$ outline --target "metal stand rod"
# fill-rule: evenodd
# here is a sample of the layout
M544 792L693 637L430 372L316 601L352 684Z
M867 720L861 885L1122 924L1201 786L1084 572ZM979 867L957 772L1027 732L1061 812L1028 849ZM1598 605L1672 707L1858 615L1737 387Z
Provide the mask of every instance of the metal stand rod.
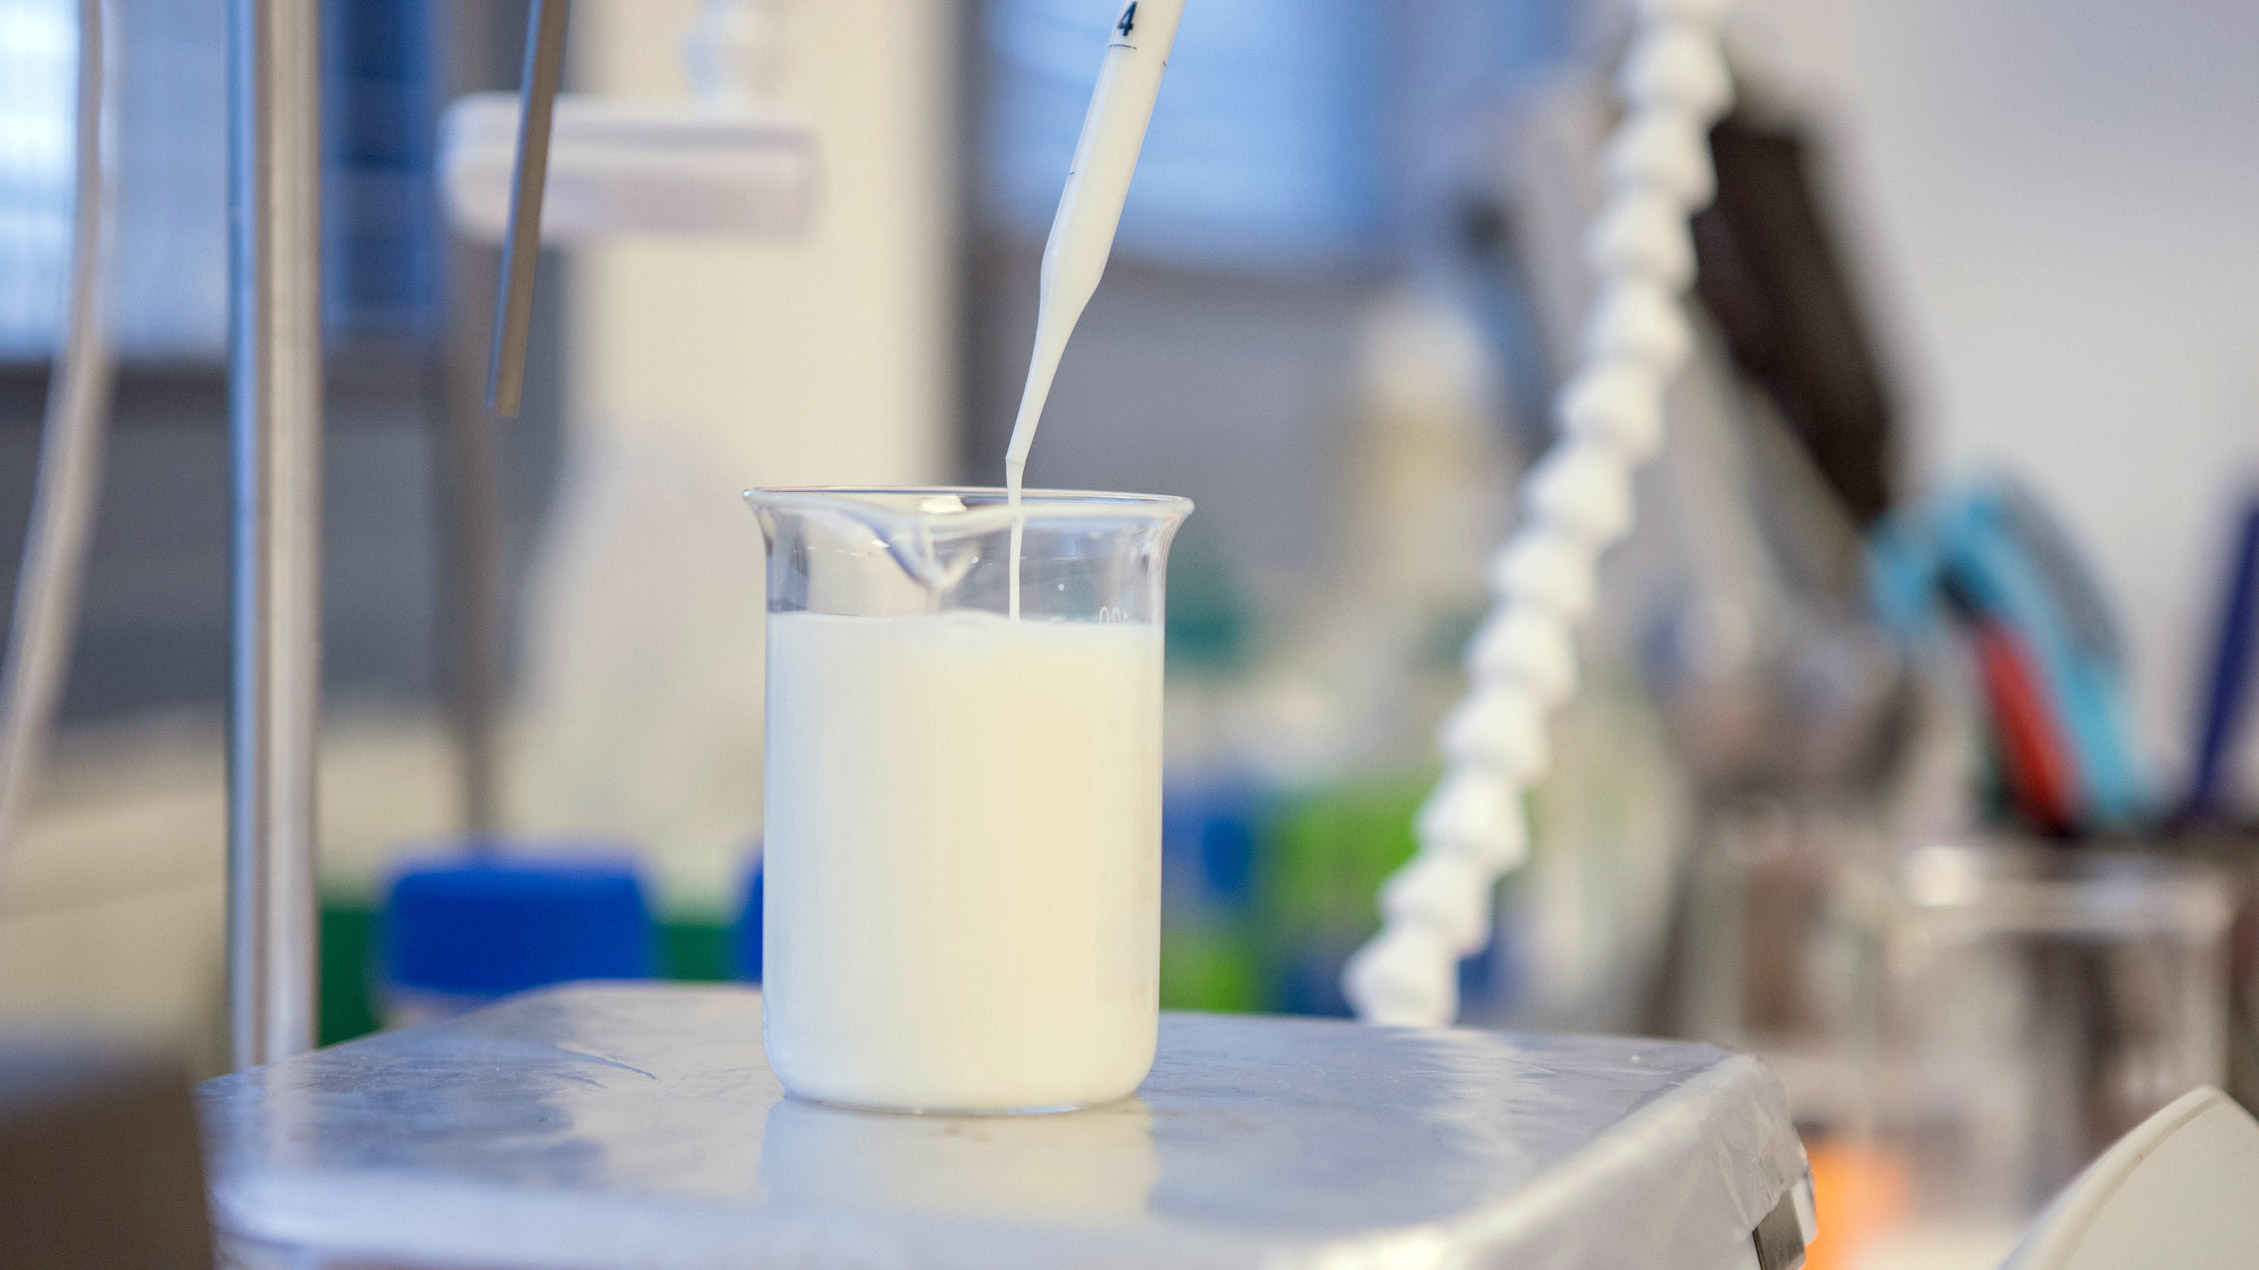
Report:
M107 82L113 33L107 30L104 0L78 0L79 36L69 300L62 324L41 427L40 457L4 665L0 669L0 875L26 821L68 680L74 633L99 500L114 366L107 327L107 293L111 275L115 198L106 170L106 136L116 97Z
M316 945L314 886L315 768L319 704L320 622L321 338L319 291L319 81L317 0L229 0L231 158L230 355L232 670L229 747L228 976L232 1063L238 1070L310 1049L315 1035Z
M500 730L506 687L507 550L503 476L504 432L484 407L501 258L490 248L450 236L444 251L444 324L433 354L434 470L440 530L440 637L449 725L457 775L457 827L477 851L491 849L501 829ZM523 63L519 48L527 18L509 5L473 5L427 0L440 50L445 99L512 84Z
M482 410L485 342L480 338L474 367L458 349L443 350L437 406L443 593L441 606L449 725L456 758L459 828L475 850L490 850L501 828L499 732L504 693L505 553L502 495L502 440L496 423ZM465 248L450 254L468 256Z
M532 0L521 91L521 113L509 221L504 238L502 270L490 364L487 408L500 417L515 417L520 411L532 314L535 269L540 247L542 217L554 105L563 79L569 0Z

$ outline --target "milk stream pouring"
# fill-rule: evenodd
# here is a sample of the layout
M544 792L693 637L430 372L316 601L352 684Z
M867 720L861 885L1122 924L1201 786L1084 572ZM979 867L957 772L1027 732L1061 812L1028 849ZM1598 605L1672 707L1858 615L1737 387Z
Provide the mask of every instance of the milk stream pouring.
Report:
M1070 335L1097 287L1108 259L1186 0L1127 0L1109 30L1107 50L1076 146L1040 268L1038 317L1029 370L1006 453L1006 483L1011 507L1019 506L1025 465L1040 418ZM1021 528L1015 524L1010 545L1009 614L1020 616Z
M763 958L766 1050L773 1069L795 1095L829 1103L900 1111L991 1112L1063 1109L1113 1101L1134 1091L1153 1061L1158 1016L1163 592L1168 541L1190 506L1184 499L1030 491L1016 507L1002 490L752 491L769 543ZM1012 527L1024 527L1026 602L1019 617L1005 611Z

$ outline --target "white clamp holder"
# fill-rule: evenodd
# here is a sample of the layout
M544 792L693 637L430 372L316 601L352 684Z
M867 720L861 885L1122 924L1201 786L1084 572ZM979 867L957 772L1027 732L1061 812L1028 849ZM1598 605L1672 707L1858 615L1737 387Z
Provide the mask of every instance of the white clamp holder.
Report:
M820 185L819 149L814 129L777 100L779 69L784 57L782 0L705 0L682 46L682 63L693 101L630 101L563 92L555 100L539 236L544 244L574 244L624 236L791 237L807 230ZM450 104L441 119L439 173L443 206L453 227L473 242L500 244L508 226L520 123L519 92L472 93Z
M1488 571L1497 605L1467 650L1470 694L1442 725L1445 774L1417 817L1418 854L1385 884L1379 900L1384 927L1348 961L1344 990L1361 1019L1386 1025L1444 1026L1457 1015L1456 964L1490 942L1495 882L1522 862L1529 846L1523 795L1549 768L1548 718L1576 687L1574 633L1592 610L1599 558L1632 527L1632 471L1662 444L1664 392L1694 344L1682 297L1695 272L1687 219L1716 193L1706 131L1731 105L1732 83L1717 31L1729 0L1640 0L1638 26L1616 83L1627 110L1602 153L1609 191L1585 243L1597 284L1581 347L1581 364L1555 399L1560 438L1524 481L1525 522L1500 550Z

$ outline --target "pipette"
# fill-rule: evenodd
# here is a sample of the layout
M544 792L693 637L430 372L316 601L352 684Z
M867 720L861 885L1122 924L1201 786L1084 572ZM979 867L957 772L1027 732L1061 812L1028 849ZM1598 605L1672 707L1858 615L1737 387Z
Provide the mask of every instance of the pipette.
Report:
M1105 269L1185 0L1128 0L1112 25L1109 43L1042 260L1037 327L1028 376L1006 454L1006 483L1010 505L1019 504L1027 455L1066 344ZM1012 617L1019 615L1020 526L1016 520L1012 532L1009 606Z

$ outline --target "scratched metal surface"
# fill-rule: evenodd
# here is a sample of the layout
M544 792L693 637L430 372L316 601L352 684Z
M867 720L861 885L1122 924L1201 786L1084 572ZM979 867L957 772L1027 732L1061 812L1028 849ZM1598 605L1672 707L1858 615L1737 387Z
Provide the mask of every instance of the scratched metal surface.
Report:
M761 1057L759 994L727 987L583 985L538 992L459 1019L383 1035L207 1083L200 1091L221 1226L242 1245L298 1250L292 1264L586 1268L829 1268L1514 1266L1517 1270L1750 1266L1750 1232L1805 1170L1777 1081L1756 1061L1705 1046L1666 1042L1374 1028L1332 1021L1165 1015L1156 1068L1135 1099L1105 1109L1035 1118L922 1118L839 1111L787 1098Z

